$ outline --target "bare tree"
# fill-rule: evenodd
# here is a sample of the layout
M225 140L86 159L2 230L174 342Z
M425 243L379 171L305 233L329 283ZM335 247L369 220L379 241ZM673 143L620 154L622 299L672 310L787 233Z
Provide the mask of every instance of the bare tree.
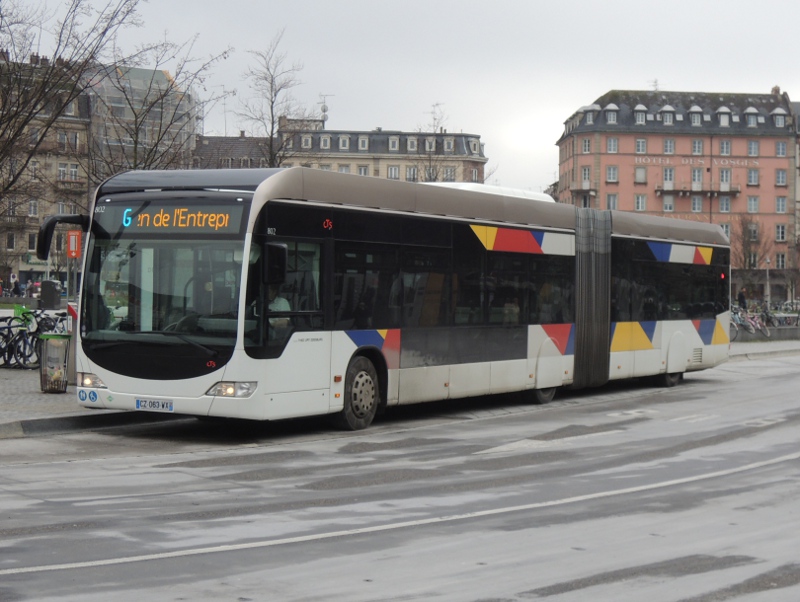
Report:
M87 170L95 183L121 170L134 169L169 169L189 167L196 133L200 133L204 111L208 105L220 99L220 94L201 101L198 92L211 68L230 54L230 48L203 60L190 57L197 37L181 44L166 40L140 47L133 56L117 56L109 66L98 67L86 86L91 100L93 116Z
M761 271L762 265L766 267L764 260L772 254L774 244L771 239L763 233L762 225L753 214L739 213L731 229L731 267L737 270L743 285L750 291L756 290L761 280Z
M304 113L290 93L291 89L301 84L297 74L304 68L300 62L288 63L287 55L278 49L285 30L281 30L272 39L265 50L251 51L250 54L255 58L256 64L250 67L245 75L254 94L253 98L242 101L242 107L238 115L253 126L253 135L265 138L263 148L266 167L279 167L295 150L294 138L296 133L303 130ZM282 129L281 117L293 117L291 121L284 120Z
M83 90L84 76L101 61L121 27L138 24L135 10L139 0L110 0L96 9L88 0L68 0L64 16L57 21L46 11L46 7L32 8L22 0L4 0L0 6L0 141L0 194L6 195L20 183L31 158L65 109L79 97ZM40 36L49 44L49 59L35 52Z

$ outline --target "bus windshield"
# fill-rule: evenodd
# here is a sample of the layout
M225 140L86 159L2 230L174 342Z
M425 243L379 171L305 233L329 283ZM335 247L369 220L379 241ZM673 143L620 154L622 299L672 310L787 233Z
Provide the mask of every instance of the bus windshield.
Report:
M180 364L180 357L198 359L206 358L217 366L229 359L236 341L238 304L241 289L244 240L242 228L246 207L216 203L212 206L177 202L150 202L138 204L127 202L105 204L103 213L96 213L89 246L82 293L81 337L84 350L92 360L104 366L115 356L126 356L129 363L136 363L130 355L141 355L141 364L163 352L174 363ZM154 231L153 217L160 215L162 223L167 215L176 225L167 224L162 231ZM184 218L189 215L203 215L203 227L194 218L194 224L183 228L179 220ZM208 220L212 214L216 223L209 227Z

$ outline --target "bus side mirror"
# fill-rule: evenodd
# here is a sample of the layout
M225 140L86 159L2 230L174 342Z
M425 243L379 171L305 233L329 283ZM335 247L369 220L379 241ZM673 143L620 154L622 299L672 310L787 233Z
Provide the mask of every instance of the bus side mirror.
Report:
M274 243L267 243L264 248L263 277L264 282L268 284L279 284L285 282L288 263L288 248L286 244Z

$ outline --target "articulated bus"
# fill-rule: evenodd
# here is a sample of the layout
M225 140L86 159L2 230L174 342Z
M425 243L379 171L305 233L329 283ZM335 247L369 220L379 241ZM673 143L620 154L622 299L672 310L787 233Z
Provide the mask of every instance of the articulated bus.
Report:
M45 259L56 223L79 223L87 233L76 336L77 401L85 407L264 420L328 414L345 429L365 429L386 406L518 391L539 403L550 401L558 387L595 387L617 379L651 376L672 387L686 372L714 367L727 359L729 347L729 242L719 226L675 219L570 206L483 187L482 191L402 182L295 167L287 169L212 170L128 172L112 177L99 187L89 216L55 215L41 225L38 254Z

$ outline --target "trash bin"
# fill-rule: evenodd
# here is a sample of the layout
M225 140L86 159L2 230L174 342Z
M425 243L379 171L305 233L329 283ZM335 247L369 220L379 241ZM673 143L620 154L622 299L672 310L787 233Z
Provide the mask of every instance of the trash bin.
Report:
M50 310L59 309L61 301L61 287L60 282L51 280L41 281L40 305L41 309Z
M71 336L66 334L44 334L39 336L41 341L40 358L40 372L41 388L43 392L54 393L66 393L68 383L68 363L70 342Z

